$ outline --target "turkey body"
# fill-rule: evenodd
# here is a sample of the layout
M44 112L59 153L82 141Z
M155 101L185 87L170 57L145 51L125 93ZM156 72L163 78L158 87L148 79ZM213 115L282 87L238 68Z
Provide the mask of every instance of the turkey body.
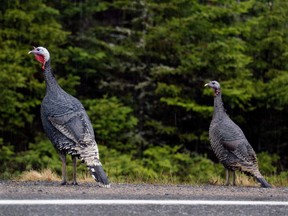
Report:
M223 164L226 169L235 171L236 170L249 173L251 172L256 173L258 169L257 164L257 160L256 155L253 149L247 140L244 134L240 128L225 114L224 114L222 119L212 119L209 130L209 135L212 149L221 163Z
M95 140L94 131L88 116L81 102L76 98L67 93L60 87L51 71L49 60L45 65L45 69L44 73L46 84L46 94L41 105L41 118L44 130L46 134L59 153L62 160L62 178L63 176L62 184L66 184L66 154L70 154L75 160L73 163L75 173L73 173L74 178L74 182L76 185L76 157L86 164L91 173L93 178L100 183L101 186L110 187L110 185L99 158L99 153L97 144Z
M58 152L62 154L70 154L79 158L80 158L80 152L76 150L81 147L81 142L83 148L86 147L84 140L85 137L89 137L92 143L88 143L94 148L94 153L98 152L97 145L93 141L95 138L93 129L89 119L84 108L78 99L70 95L63 90L59 87L57 90L52 92L48 90L41 104L41 118L44 130L47 136L51 141L54 145Z
M82 162L86 163L87 168L89 169L93 178L99 182L100 186L106 187L110 187L108 179L100 161L98 148L91 122L83 106L79 100L66 92L59 86L52 72L50 64L50 55L47 49L43 47L38 47L28 53L34 53L36 60L42 63L42 67L46 85L46 93L41 105L41 118L44 130L46 134L58 152L62 161L62 184L66 184L66 155L68 154L72 155L73 163L73 184L77 184L76 179L76 158L79 158Z
M256 154L244 134L240 127L232 121L228 115L227 115L223 105L221 92L220 88L220 84L216 81L211 81L205 85L207 85L215 90L214 105L214 111L212 120L210 124L209 131L209 137L212 149L216 155L219 160L227 170L233 171L234 176L234 180L233 184L235 184L235 171L240 171L244 173L249 176L253 176L261 185L263 187L271 187L266 181L261 174L259 170L258 165ZM229 183L229 172L226 172L226 185L230 184Z

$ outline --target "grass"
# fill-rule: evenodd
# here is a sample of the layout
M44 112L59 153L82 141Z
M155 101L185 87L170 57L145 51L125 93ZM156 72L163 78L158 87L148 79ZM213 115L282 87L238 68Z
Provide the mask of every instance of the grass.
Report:
M17 177L16 176L15 180L22 181L62 181L61 176L60 176L55 172L48 168L41 171L32 170L24 172ZM77 181L80 182L84 183L85 182L95 182L95 181L90 175L86 174L79 175L78 173L77 177ZM68 182L70 180L72 180L68 178Z
M61 181L61 176L60 176L55 172L48 168L41 171L32 170L23 172L23 173L18 176L14 178L14 180L23 181ZM110 179L112 183L130 183L139 184L143 183L156 184L179 184L180 182L175 179L176 178L170 177L169 178L165 177L160 179L152 178L147 178L139 176L138 177L120 176L122 177L118 177ZM89 172L83 172L81 173L77 173L77 181L83 183L87 182L88 183L95 182L95 181L91 176ZM69 179L69 174L68 176L68 181L72 181L72 178Z
M117 178L111 178L110 181L114 183L123 183L140 184L144 183L149 184L178 184L199 185L207 184L205 183L193 180L181 182L172 176L162 176L162 178L145 178L140 176L136 177L122 176ZM41 171L32 170L24 172L19 176L14 180L23 181L61 181L61 177L50 169L45 169ZM236 172L236 185L240 186L255 187L260 186L252 177L248 177L242 173ZM286 177L286 175L282 177L280 175L276 176L272 176L266 178L268 182L274 186L288 186L288 180ZM96 181L90 176L89 172L82 173L77 173L77 181L80 183L92 183ZM218 176L213 176L208 182L208 184L217 185L225 185L225 178ZM68 178L68 182L72 180Z
M253 179L255 178L249 177L248 177L242 173L236 172L236 185L240 186L256 186L256 187L260 185ZM213 176L210 182L210 183L214 185L224 185L226 181L226 179L219 176L215 176L214 178ZM230 185L232 182L232 178L230 178Z
M50 169L45 169L39 172L34 170L32 170L23 172L20 176L16 177L16 180L23 181L61 181L61 178L54 172Z

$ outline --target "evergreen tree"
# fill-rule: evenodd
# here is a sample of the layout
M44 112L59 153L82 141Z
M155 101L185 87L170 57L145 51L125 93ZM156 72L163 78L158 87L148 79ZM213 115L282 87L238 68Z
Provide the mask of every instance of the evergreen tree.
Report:
M45 147L47 142L42 136L39 106L45 93L41 69L27 53L34 46L44 46L50 51L56 76L61 86L81 100L87 109L93 123L97 140L104 150L103 154L107 161L114 166L108 159L109 155L122 161L116 167L122 170L118 175L128 172L123 167L128 164L134 176L140 170L150 176L158 176L155 170L160 169L167 174L172 171L178 175L189 166L200 161L212 169L209 160L196 155L208 154L208 158L213 159L214 155L209 149L208 130L213 108L211 91L202 87L208 80L217 80L221 83L225 107L231 116L241 127L257 152L267 150L280 155L282 165L287 166L287 111L288 97L287 34L288 2L279 0L270 1L266 0L215 0L211 1L183 0L84 0L71 1L67 0L55 1L41 0L29 1L11 0L0 3L0 104L0 160L8 160L9 156L17 157L19 151L27 149L30 142L29 151L21 153L22 159L17 165L24 167L40 168L35 155L45 154L50 150ZM23 165L23 160L31 161L29 166ZM47 164L51 155L42 164ZM136 166L142 163L145 168ZM33 154L39 148L39 154ZM196 178L193 173L189 178ZM5 163L0 169L5 169ZM183 176L178 179L186 180ZM166 162L161 161L164 156Z
M28 143L31 139L38 131L34 129L39 127L39 122L35 121L35 118L39 117L39 106L41 102L41 97L45 92L43 83L38 80L41 76L40 72L34 73L41 70L38 64L33 70L32 64L33 60L27 54L33 47L39 45L47 47L51 52L55 60L59 62L58 54L62 50L57 48L66 42L67 32L63 31L57 19L59 15L59 11L47 6L40 0L22 2L18 0L11 1L5 1L0 4L0 47L1 51L0 56L0 104L0 137L4 138L4 143L9 143L14 145L16 150L23 150L28 147Z

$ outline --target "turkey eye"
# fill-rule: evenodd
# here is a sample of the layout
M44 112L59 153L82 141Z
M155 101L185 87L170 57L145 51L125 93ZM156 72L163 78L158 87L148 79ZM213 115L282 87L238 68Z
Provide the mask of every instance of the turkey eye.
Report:
M39 47L38 49L37 47L37 51L40 51Z
M215 83L216 82L212 82L213 86Z

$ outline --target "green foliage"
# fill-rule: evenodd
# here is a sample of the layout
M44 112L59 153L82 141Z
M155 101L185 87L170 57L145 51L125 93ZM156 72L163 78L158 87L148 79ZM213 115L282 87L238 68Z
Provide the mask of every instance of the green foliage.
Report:
M261 171L263 175L267 175L271 176L272 175L276 175L277 171L277 162L279 161L280 157L278 155L274 154L272 154L272 155L267 152L262 152L258 154L257 155L258 162L259 164L259 168Z
M0 6L0 47L1 51L0 58L0 104L0 137L4 138L5 143L12 143L18 147L15 149L26 149L31 138L29 135L35 135L34 131L36 126L33 121L38 113L34 110L40 106L40 97L44 92L44 85L40 83L34 75L35 69L31 68L32 56L27 55L29 49L32 49L32 45L40 44L52 50L57 50L56 47L64 43L68 34L61 29L61 25L56 19L59 15L59 11L44 4L41 0L20 2L21 1L13 0L8 3Z
M111 149L103 145L99 145L100 155L103 166L112 182L123 182L127 181L152 182L159 181L163 183L168 182L173 182L208 183L211 176L217 176L219 173L211 161L205 157L197 156L190 157L190 155L186 153L178 153L179 147L167 147L169 146L159 147L159 146L150 148L145 151L142 159L136 159L131 155L121 153L115 149ZM5 178L19 175L22 171L29 170L42 170L46 168L49 168L61 175L61 161L56 151L50 141L39 137L39 142L30 144L28 151L22 152L15 154L12 150L12 146L8 147L3 147L2 145L0 159L4 161L4 164L0 166L1 170L6 171L1 173L1 178ZM84 164L78 163L77 172L83 175L89 175ZM67 157L67 168L68 176L72 177L72 165L70 157Z
M204 184L211 183L213 179L221 176L225 176L223 174L224 169L223 165L218 163L218 164L213 163L212 161L205 156L201 156L197 155L199 156L194 156L190 161L189 166L186 172L190 173L187 177L187 182L191 182L199 184Z
M0 178L9 178L11 177L14 170L11 170L9 165L10 159L14 157L15 156L14 147L11 145L4 146L3 144L3 140L1 138L0 140L0 162L1 160L0 173L1 173Z
M219 166L216 167L212 161L206 158L206 156L192 155L185 153L179 153L179 147L175 146L176 147L162 146L164 147L155 146L157 147L152 147L144 151L143 160L144 166L151 169L158 174L157 178L170 177L170 181L178 182L201 183L209 183L212 177L220 175Z
M99 150L101 155L101 160L103 164L104 168L108 175L111 181L117 182L138 181L148 181L152 179L157 179L158 177L157 171L150 168L142 165L142 161L140 159L136 159L132 156L128 154L124 154L119 152L114 149L110 149L104 146L100 146Z
M288 94L287 96L288 88L288 75L287 71L285 71L277 76L276 78L272 79L270 83L266 87L268 91L267 96L267 104L269 108L271 107L282 110L283 109L287 108L288 104Z
M176 173L179 169L178 165L177 160L180 159L178 155L181 153L177 153L179 147L175 146L177 147L172 148L168 146L161 147L159 146L155 146L157 147L152 147L144 151L143 155L145 159L144 162L145 166L157 171L158 172L164 175L171 175L172 173Z
M83 1L49 1L43 0L27 1L11 0L0 3L0 50L0 132L1 148L0 159L4 161L0 167L2 175L6 177L26 169L41 169L48 166L60 173L59 159L52 145L45 138L37 136L42 132L40 117L40 104L45 92L45 87L39 64L27 52L34 46L43 46L49 48L55 73L60 85L67 91L83 101L94 127L97 141L111 177L123 181L129 174L135 179L162 179L176 181L210 182L206 179L223 175L223 169L212 163L206 153L210 151L208 143L208 131L213 109L213 98L211 90L202 86L209 80L219 80L223 90L223 101L228 113L241 127L257 152L270 150L269 154L260 154L259 163L264 174L285 177L284 169L288 167L287 144L288 135L287 98L288 66L287 61L288 45L288 34L286 22L288 17L288 5L286 1L277 0L268 2L251 0L242 1L228 0L201 1L179 0L152 1L124 0L100 1L89 0ZM86 172L84 168L80 168L80 172Z
M133 146L134 142L132 139L135 138L135 131L134 129L137 124L137 119L132 114L132 109L129 107L122 104L118 98L114 97L109 98L105 97L101 99L86 100L84 104L87 106L87 112L92 122L93 127L95 131L95 135L97 140L101 143L114 149L127 152L131 151L138 146Z
M60 159L54 147L50 141L46 139L42 140L39 139L39 141L35 143L30 143L29 146L29 150L24 152L20 152L15 159L15 166L18 167L19 172L20 171L31 170L43 170L43 169L48 167L60 173L61 169L61 164Z

